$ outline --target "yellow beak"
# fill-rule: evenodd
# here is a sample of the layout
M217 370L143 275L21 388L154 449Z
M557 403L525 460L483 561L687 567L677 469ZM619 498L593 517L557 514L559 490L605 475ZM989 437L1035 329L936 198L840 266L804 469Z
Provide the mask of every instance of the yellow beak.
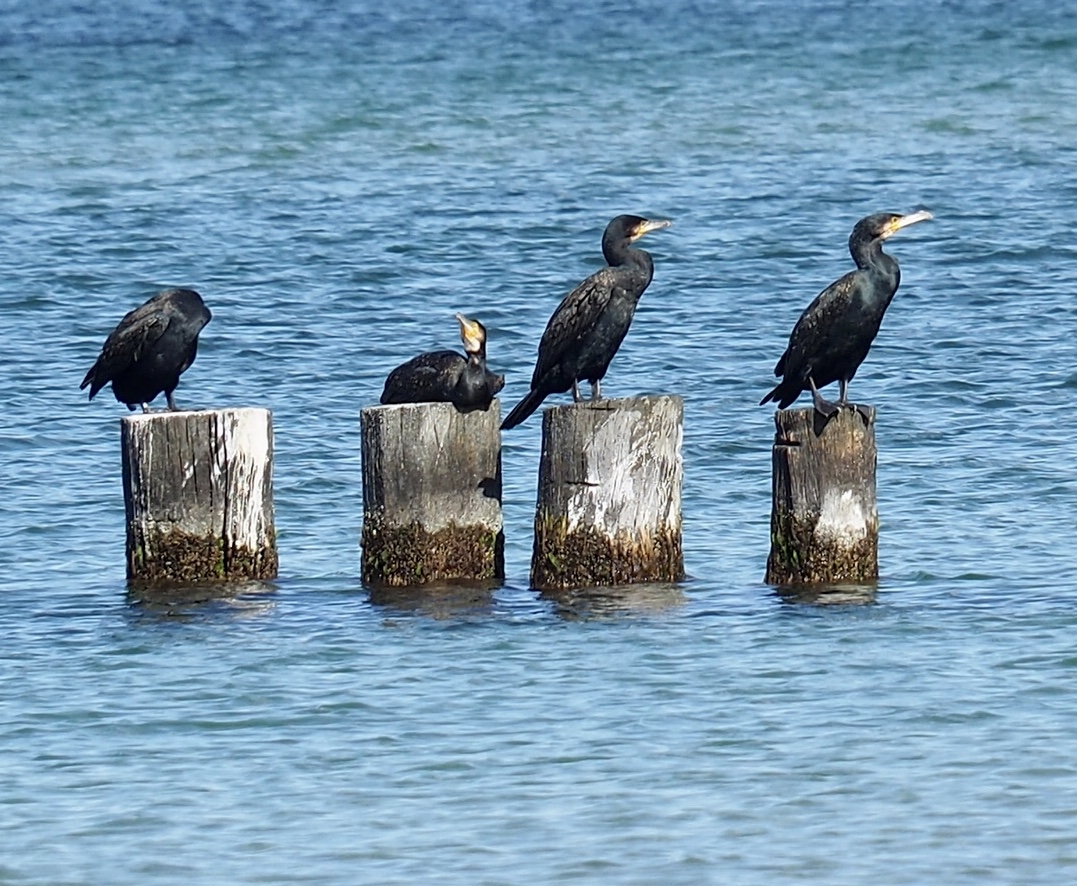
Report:
M646 220L638 225L632 233L631 241L634 242L648 233L669 227L674 223L670 220Z
M465 348L468 352L478 351L484 343L485 337L481 326L475 321L469 319L461 313L457 313L453 316L458 320L461 328L461 338L464 344Z
M888 238L903 228L919 222L933 219L933 214L926 210L921 210L917 212L899 217L893 220L886 228L884 239Z

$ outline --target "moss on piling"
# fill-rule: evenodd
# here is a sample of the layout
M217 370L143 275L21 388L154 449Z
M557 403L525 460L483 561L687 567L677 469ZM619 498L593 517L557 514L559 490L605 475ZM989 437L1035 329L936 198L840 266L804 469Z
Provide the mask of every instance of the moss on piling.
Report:
M853 583L877 580L878 576L878 533L870 532L860 539L839 541L831 538L821 537L816 532L817 519L799 520L788 517L776 517L772 520L771 549L768 557L765 580L771 585L800 585Z
M198 536L174 528L167 531L138 532L135 538L129 540L127 555L127 576L129 580L150 584L161 583L190 584L212 581L222 581L275 578L278 571L278 558L275 541L275 534L271 533L267 547L256 551L243 546L229 546L220 536Z
M252 550L245 546L231 546L224 551L224 578L229 579L263 579L276 578L279 568L275 530L270 530L266 546L258 550Z
M362 538L362 579L365 584L386 587L408 587L443 581L483 581L504 578L504 533L481 525L459 526L452 524L432 533L417 523L405 525L388 525L376 514L367 514L364 519Z
M663 531L656 533L640 533L634 536L623 532L611 537L589 527L569 531L567 519L543 513L536 516L531 578L532 587L542 590L561 590L579 587L599 587L643 582L678 581L684 578L682 537L679 531Z

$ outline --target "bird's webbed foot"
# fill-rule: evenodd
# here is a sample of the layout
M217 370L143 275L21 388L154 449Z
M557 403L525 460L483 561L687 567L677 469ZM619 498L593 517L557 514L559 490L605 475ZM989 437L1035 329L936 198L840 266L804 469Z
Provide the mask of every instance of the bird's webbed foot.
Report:
M847 400L840 400L836 402L828 401L816 392L813 396L813 405L816 411L824 418L828 419L834 416L841 410L846 409L857 412L863 419L866 424L871 424L873 415L873 408L868 405L855 403Z
M867 425L871 425L874 411L872 406L851 402L844 394L835 402L827 400L823 397L812 382L811 389L814 410L827 421L843 409L847 409L858 412Z
M581 394L579 389L578 380L574 379L572 385L572 390L573 398L574 402L581 402L583 398Z
M847 408L855 411L859 413L867 425L871 424L873 416L873 408L869 406L852 402L848 398L848 381L842 378L840 385L839 399L837 404L839 408Z
M837 413L843 404L840 401L837 403L827 400L821 395L813 380L809 378L810 387L814 409L821 415L828 419Z
M863 404L852 403L848 401L840 405L854 410L860 414L866 424L870 425L873 419L874 411L873 407Z
M166 395L167 403L168 410L175 412L180 410L176 403L172 392L168 392Z
M601 379L597 379L591 383L592 388L591 393L591 401L597 401L602 399L601 388Z

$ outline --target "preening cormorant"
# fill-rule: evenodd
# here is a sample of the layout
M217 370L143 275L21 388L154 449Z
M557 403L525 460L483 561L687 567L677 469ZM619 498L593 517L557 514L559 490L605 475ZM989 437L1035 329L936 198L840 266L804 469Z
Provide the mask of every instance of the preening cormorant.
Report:
M430 402L451 402L459 409L486 409L504 384L504 376L490 372L486 367L486 330L482 323L457 312L461 338L464 344L466 357L450 349L420 354L393 370L388 376L380 400L381 404L396 404Z
M793 329L788 346L773 371L782 381L760 401L760 406L772 400L782 409L793 403L803 391L811 391L814 408L824 416L834 415L840 407L850 405L847 398L848 384L865 358L878 332L885 313L901 281L898 261L882 251L882 242L906 226L933 218L930 212L923 210L911 214L877 213L863 218L855 225L849 240L849 248L857 268L837 280L816 297L802 314ZM839 380L839 398L836 404L825 400L817 389Z
M89 399L93 399L100 389L111 382L115 397L133 411L140 405L144 413L149 411L149 403L161 393L165 392L169 410L177 411L173 395L180 376L195 361L199 333L213 317L198 292L188 289L169 289L159 293L125 316L105 341L100 355L81 383L80 390L90 386Z
M633 215L620 215L610 221L602 236L602 252L609 266L588 277L564 298L550 319L540 341L537 361L528 394L519 402L502 423L503 431L515 427L532 414L549 394L572 390L575 401L581 400L578 382L585 379L592 385L592 399L601 399L601 380L630 327L639 299L652 280L654 266L650 254L630 245L649 232L669 227L673 222L666 220L651 220Z

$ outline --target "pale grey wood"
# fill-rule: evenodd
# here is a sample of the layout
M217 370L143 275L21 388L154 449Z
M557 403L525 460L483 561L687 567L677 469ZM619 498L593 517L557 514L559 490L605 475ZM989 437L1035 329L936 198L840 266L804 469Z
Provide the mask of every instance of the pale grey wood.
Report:
M449 580L490 580L504 578L504 542L501 505L500 401L495 398L488 409L462 412L450 403L405 404L369 407L361 411L361 429L364 513L362 547L362 576L369 585L409 586Z
M683 400L676 396L650 396L611 400L587 401L546 409L543 418L543 441L539 472L531 582L538 590L605 586L644 581L679 581L683 576L682 520L681 501L683 478Z
M127 577L146 581L195 582L226 579L272 578L278 573L272 490L273 444L272 418L268 410L257 408L235 408L218 410L144 413L127 416L120 422L127 528Z
M867 414L846 407L826 421L813 409L780 410L775 414L776 434L773 452L771 547L766 573L766 582L781 585L870 582L878 577L878 520L876 496L876 449L874 433L875 409L863 406Z

